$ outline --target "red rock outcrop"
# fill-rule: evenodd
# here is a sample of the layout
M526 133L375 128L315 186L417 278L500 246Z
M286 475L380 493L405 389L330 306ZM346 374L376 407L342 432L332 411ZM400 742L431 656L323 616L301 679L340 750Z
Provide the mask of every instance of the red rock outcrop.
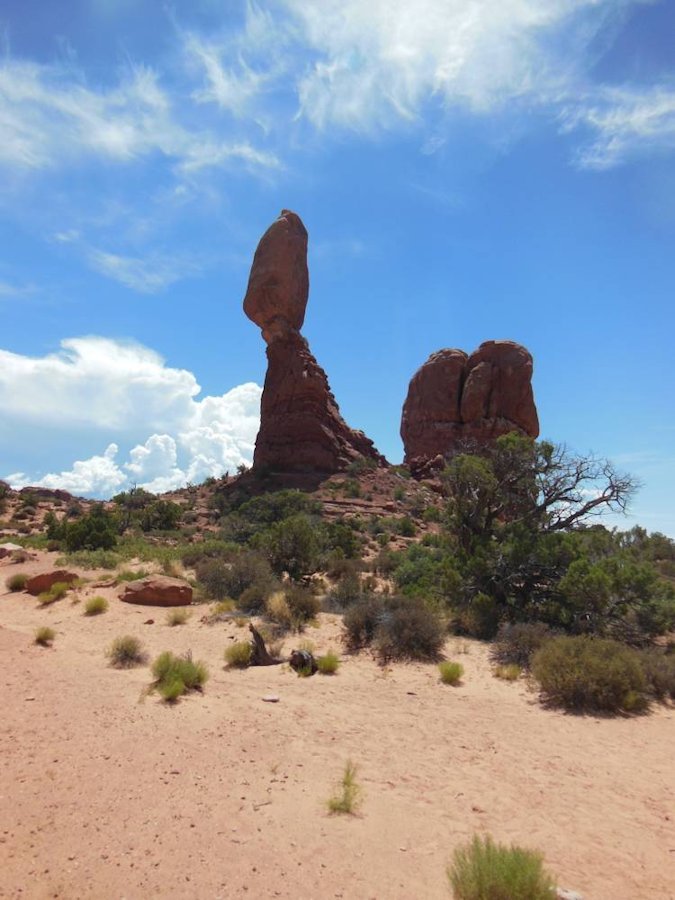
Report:
M25 590L32 595L36 596L46 591L50 590L53 585L57 583L65 583L70 584L77 580L79 576L76 573L65 570L54 570L47 572L38 574L30 578L26 583Z
M535 439L539 433L539 424L531 384L533 366L531 354L519 344L509 341L487 341L469 356L461 350L447 349L434 353L412 378L402 413L401 432L405 450L405 462L417 476L442 466L444 457L456 447L468 442L486 444L511 431L518 431Z
M184 581L166 576L157 575L126 583L120 595L120 600L133 604L166 607L184 606L192 603L193 590L191 586Z
M298 332L303 322L309 287L307 264L307 232L300 218L293 212L284 209L280 216L264 234L255 253L244 303L245 314L261 328L267 347L268 364L261 404L261 421L254 454L253 469L267 468L277 472L310 472L333 473L343 470L353 461L363 458L373 459L382 466L387 463L363 433L352 429L343 420L325 374L310 351L307 342Z

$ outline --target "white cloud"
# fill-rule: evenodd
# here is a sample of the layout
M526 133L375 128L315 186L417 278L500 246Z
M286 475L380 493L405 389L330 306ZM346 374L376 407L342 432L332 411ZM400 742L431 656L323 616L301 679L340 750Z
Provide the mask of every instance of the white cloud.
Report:
M198 272L198 267L194 262L172 258L165 258L154 254L148 259L124 256L93 249L87 255L90 265L100 273L115 280L132 289L142 293L156 293L185 277Z
M70 469L42 476L18 473L8 476L12 484L34 483L100 497L135 482L154 492L161 492L250 463L258 429L261 388L253 383L242 384L221 395L197 399L200 388L192 372L168 367L157 353L138 344L97 337L80 337L61 341L61 352L36 359L0 350L0 416L9 433L19 428L34 430L44 451L43 471L50 466L50 435L66 439L74 431L108 443L106 453L75 462ZM117 463L118 445L129 446L127 462Z
M16 298L33 294L36 289L34 285L30 284L18 285L9 283L9 282L0 280L0 298Z
M600 170L609 168L645 150L675 150L675 90L658 85L645 88L627 87L617 87L598 89L579 104L566 110L562 116L565 131L580 127L586 127L596 135L589 145L582 148L577 155L578 164L584 168Z

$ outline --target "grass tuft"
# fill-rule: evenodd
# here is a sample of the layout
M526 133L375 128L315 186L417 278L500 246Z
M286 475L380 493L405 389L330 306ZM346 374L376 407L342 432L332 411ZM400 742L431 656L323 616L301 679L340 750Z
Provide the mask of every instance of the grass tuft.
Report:
M250 663L251 653L252 648L250 642L242 641L233 644L227 647L224 654L227 665L232 668L238 668L242 669L248 667Z
M208 671L206 665L202 662L194 662L189 651L184 655L176 656L169 651L165 651L157 657L152 666L152 670L155 680L151 688L157 691L166 702L173 702L185 693L192 690L201 691L204 684L208 678Z
M43 592L38 595L38 601L41 606L47 606L63 598L71 587L67 582L55 582L49 590Z
M336 673L339 667L340 663L339 657L333 651L329 651L324 655L316 658L317 669L320 674L327 675L332 675Z
M525 900L551 900L555 895L555 882L543 867L543 856L537 852L520 848L514 845L510 847L494 843L490 836L483 837L475 836L470 845L458 848L454 853L452 866L446 871L456 900Z
M327 804L330 814L340 814L353 815L360 804L362 799L362 789L356 779L357 768L351 760L347 760L341 781L335 794L329 799Z
M185 624L188 620L190 616L189 609L178 607L172 609L167 613L166 620L167 625L173 627Z
M39 645L46 647L50 647L56 635L55 631L51 627L43 626L36 629L34 638L34 642Z
M9 591L14 592L19 592L24 590L29 577L23 573L15 573L8 578L5 583Z
M106 653L110 661L111 666L118 668L131 668L135 666L143 664L147 658L146 654L139 639L130 635L125 635L115 639Z
M440 677L443 684L447 684L455 686L459 684L464 673L464 668L460 663L449 661L442 661L438 666Z
M84 615L89 616L93 616L101 614L108 610L109 604L105 598L101 596L94 596L85 603Z
M496 666L494 670L494 676L502 680L511 681L516 681L522 673L521 665L515 664L505 664Z

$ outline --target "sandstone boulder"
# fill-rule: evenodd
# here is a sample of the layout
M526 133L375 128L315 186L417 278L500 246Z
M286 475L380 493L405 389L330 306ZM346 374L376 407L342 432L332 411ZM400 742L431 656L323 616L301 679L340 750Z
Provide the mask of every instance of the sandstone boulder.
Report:
M531 354L519 344L509 341L487 341L469 356L461 350L442 350L434 353L412 378L403 410L401 425L401 435L405 450L405 461L415 475L424 475L442 466L444 458L455 448L470 442L480 445L489 443L501 435L514 431L536 438L540 431L531 383L533 367Z
M281 214L261 238L255 253L244 303L244 310L247 316L262 329L264 339L268 344L278 338L286 336L289 330L297 332L303 325L309 289L309 279L307 263L308 234L299 216L288 210L282 210Z
M26 584L25 590L32 595L36 596L46 591L50 590L53 585L57 583L66 583L70 584L77 580L79 576L76 573L65 570L54 570L52 571L38 574L29 579Z
M160 575L156 575L126 583L119 596L122 601L139 605L167 607L191 605L193 592L191 586L182 580Z

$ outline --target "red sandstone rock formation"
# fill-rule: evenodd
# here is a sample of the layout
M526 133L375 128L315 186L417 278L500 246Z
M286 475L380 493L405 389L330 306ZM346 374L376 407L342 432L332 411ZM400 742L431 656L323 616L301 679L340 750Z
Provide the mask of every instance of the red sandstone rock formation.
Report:
M455 448L465 442L486 444L511 431L517 431L535 438L539 435L539 424L531 386L532 357L524 347L511 341L487 341L469 356L461 350L447 349L434 353L412 378L403 410L401 432L405 450L405 462L416 476L442 466L444 457Z
M166 607L183 606L192 604L193 591L191 586L184 581L166 576L156 575L125 584L120 594L120 600L133 604Z
M26 583L25 590L29 593L35 596L46 591L50 590L53 585L57 583L64 583L71 584L79 578L76 573L65 570L55 570L38 574L29 579Z
M301 220L294 212L284 211L262 237L254 257L244 304L245 314L260 327L267 346L268 365L261 405L261 422L254 455L253 469L265 467L278 472L320 472L331 473L343 470L353 461L365 457L382 464L387 463L363 433L349 428L342 418L325 373L309 350L307 342L300 334L308 296L309 282L306 259L307 233Z

